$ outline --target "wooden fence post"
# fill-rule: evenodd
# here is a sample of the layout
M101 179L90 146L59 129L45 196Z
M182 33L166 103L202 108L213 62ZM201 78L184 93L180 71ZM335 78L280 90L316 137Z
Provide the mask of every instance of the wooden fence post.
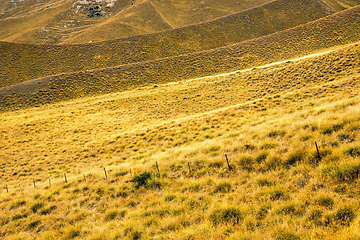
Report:
M34 188L36 188L35 179L33 179L33 184Z
M158 168L158 163L156 161L156 167L159 175L160 175L159 166Z
M229 171L233 170L232 169L229 163L229 161L226 153L225 156L227 164Z
M51 188L51 179L49 179L49 185Z
M104 171L106 179L107 179L107 173L105 168L104 166Z
M316 147L318 156L318 159L321 160L321 158L319 150L317 143L316 141L315 143Z
M66 173L64 173L65 183L67 183Z
M84 180L84 182L86 182L86 178L85 174L83 174Z
M191 170L190 163L188 161L187 164L188 162L189 174L191 174Z
M6 186L7 194L9 192L7 184Z

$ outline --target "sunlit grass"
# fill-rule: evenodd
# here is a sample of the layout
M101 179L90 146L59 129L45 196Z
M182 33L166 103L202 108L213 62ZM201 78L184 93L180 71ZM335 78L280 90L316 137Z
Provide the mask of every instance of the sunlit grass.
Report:
M1 146L0 156L2 160L0 214L0 237L7 239L22 238L73 239L149 239L153 238L226 239L300 239L304 238L329 239L356 237L358 224L359 130L360 110L359 99L359 65L348 56L356 56L358 46L320 57L249 72L220 77L141 87L128 91L68 101L15 111L2 112L0 116ZM227 154L232 171L228 169L224 154ZM317 157L315 142L318 144L321 158ZM344 61L352 64L341 65ZM65 184L64 172L68 180ZM158 175L156 161L160 171Z

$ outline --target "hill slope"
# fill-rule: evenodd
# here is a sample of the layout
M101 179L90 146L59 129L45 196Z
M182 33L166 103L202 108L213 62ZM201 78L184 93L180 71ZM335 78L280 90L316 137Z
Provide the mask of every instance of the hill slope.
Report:
M91 28L108 23L110 27L115 27L116 35L112 34L117 38L137 34L142 34L169 29L168 25L164 23L163 18L158 16L163 14L167 17L166 21L177 22L174 26L177 27L184 23L194 24L244 10L271 1L267 0L245 1L240 4L235 0L229 0L221 4L217 1L203 1L197 0L193 1L185 0L174 2L170 1L132 0L71 0L67 1L61 0L43 1L25 0L3 0L0 4L0 28L5 35L0 35L0 40L6 41L28 43L44 43L51 44L58 43L87 31L88 28L92 32ZM149 8L149 4L156 6L156 10ZM59 6L66 4L66 9ZM117 21L118 27L114 26ZM45 17L43 12L47 12ZM113 38L107 38L108 41Z
M98 24L91 28L85 30L85 33L82 33L63 42L66 43L70 43L79 42L83 43L91 41L93 42L97 41L114 39L133 35L137 35L149 33L157 32L169 29L173 29L162 17L154 8L150 1L145 2L137 5L122 12L122 13L115 16L102 24Z
M279 0L268 4L206 23L166 31L157 33L131 37L110 41L88 44L54 46L46 45L31 45L0 42L0 87L7 86L28 80L55 74L108 67L169 57L207 50L224 46L273 33L282 30L290 28L333 13L331 9L326 8L315 0L299 0L295 1Z
M0 203L0 236L4 239L69 239L73 238L90 239L184 239L350 239L359 237L359 198L360 136L360 100L358 94L360 90L360 47L354 45L317 58L287 63L283 65L220 77L138 89L0 114L0 131L4 137L0 138L0 157L2 161ZM227 154L231 168L230 172L223 154ZM319 150L318 156L315 141Z
M151 85L200 77L263 65L274 62L298 57L332 47L358 41L360 34L360 7L356 7L291 29L226 47L175 57L113 67L51 76L0 89L0 97L2 110L25 107L91 95L120 91L146 85Z

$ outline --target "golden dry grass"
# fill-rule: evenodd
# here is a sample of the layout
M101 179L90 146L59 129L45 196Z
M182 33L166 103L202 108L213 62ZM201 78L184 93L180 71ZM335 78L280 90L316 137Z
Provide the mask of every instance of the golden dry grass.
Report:
M358 26L360 22L358 12L360 8L356 7L350 10L341 12L319 20L284 31L227 47L196 53L176 57L125 65L117 67L78 72L47 77L8 88L1 89L1 110L24 108L31 106L37 106L48 103L81 97L126 90L146 85L148 86L177 81L181 79L188 79L254 67L277 61L298 57L302 54L308 54L322 50L326 48L357 41L359 36ZM350 65L357 64L355 60Z
M0 2L0 25L2 29L0 39L6 41L28 43L40 43L53 44L60 43L81 34L84 35L80 38L85 43L91 40L105 39L108 40L121 37L155 32L172 28L167 24L167 20L171 22L173 27L181 27L210 20L237 12L269 2L269 0L244 1L239 3L235 0L229 0L221 4L217 1L192 1L191 4L188 0L178 1L157 1L145 0L97 1L87 1L73 0L65 2L57 0L47 1L39 0L15 1L5 0ZM103 15L101 17L89 18L89 7L99 7ZM104 35L98 36L94 32ZM108 31L101 31L104 29Z
M285 63L277 66L224 76L141 87L132 90L52 104L29 109L5 112L0 115L1 146L0 156L2 160L0 213L1 237L5 239L247 239L345 239L358 237L359 215L358 185L360 152L359 137L360 107L359 103L360 69L358 63L360 46L354 45L317 58ZM131 181L145 172L151 172L153 177L138 187ZM228 154L233 171L229 172L223 156ZM315 140L319 146L321 159L317 158ZM68 184L64 182L63 173L67 173ZM157 176L156 161L162 176ZM104 166L107 171L107 180L103 171Z
M327 10L315 1L286 1L280 0L252 10L223 18L216 21L160 33L137 36L111 41L88 44L55 46L51 45L34 45L0 42L0 68L0 86L6 86L33 79L50 75L78 71L100 68L113 67L126 64L178 56L225 46L253 38L258 37L301 24L328 14ZM338 44L342 43L357 34L357 20L356 9L342 14L334 25L332 18L319 22L319 27L324 28L323 34L337 29L343 30L345 34L338 34ZM229 59L229 64L243 60L252 60L252 53L243 48L244 54L237 52L233 59ZM312 42L318 40L314 33L305 32L309 29L299 29L309 35L307 41ZM232 56L233 47L227 49L217 50L230 57ZM310 31L321 31L316 24ZM246 20L248 12L255 20ZM228 71L230 67L224 66L222 72ZM292 15L284 14L291 9ZM205 58L211 61L206 55L207 53L203 53ZM245 23L238 25L238 20ZM264 42L259 42L261 49ZM191 61L197 60L190 56ZM303 9L308 9L305 15ZM331 25L326 27L329 20ZM351 17L347 15L355 12ZM251 44L246 46L251 49ZM294 34L302 34L301 31ZM269 41L274 41L270 37ZM239 65L234 67L238 69ZM329 45L325 42L325 46Z

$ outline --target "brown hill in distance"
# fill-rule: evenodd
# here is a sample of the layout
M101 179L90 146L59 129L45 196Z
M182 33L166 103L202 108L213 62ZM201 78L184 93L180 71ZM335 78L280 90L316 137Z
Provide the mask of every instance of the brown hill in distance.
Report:
M115 16L109 20L101 24L96 25L90 29L86 29L85 33L79 35L75 37L63 42L74 42L73 38L74 39L80 39L86 42L92 41L107 40L134 35L157 32L165 30L172 29L172 28L162 17L156 10L150 2L149 0L145 2L137 5L132 8L126 10L120 14Z
M75 98L133 89L139 87L159 84L206 76L259 66L270 63L298 57L325 49L358 41L360 36L360 6L305 24L288 30L229 46L211 50L175 57L137 63L108 68L50 76L0 89L0 99L2 111L19 108L23 108ZM336 68L330 71L337 71Z
M169 25L163 23L170 22L174 28L211 20L216 18L245 10L272 1L270 0L243 1L239 4L237 0L228 0L219 4L219 1L209 0L205 2L200 0L163 1L151 0L70 0L66 1L62 0L55 0L47 1L41 0L37 1L31 0L2 0L0 4L0 40L13 42L57 44L65 40L86 32L94 32L93 28L103 28L105 23L109 26L104 28L116 32L108 36L116 38L127 36L150 33L159 31L169 29ZM106 38L107 41L114 38ZM91 39L84 42L92 41ZM162 18L166 15L166 19Z
M341 11L358 5L360 4L360 0L321 0L333 9L337 11Z
M332 10L315 0L299 0L293 1L280 0L264 5L206 23L151 34L136 36L110 41L87 44L71 45L37 45L0 42L0 87L6 86L49 75L108 67L182 55L222 47L266 35L283 30L332 14Z
M203 22L210 21L219 17L225 16L264 4L274 0L239 1L231 0L220 2L216 0L206 1L181 0L173 1L148 0L134 7L128 9L107 21L101 24L97 24L77 35L64 41L63 43L82 43L109 40L134 35L152 33L171 28L178 28ZM162 24L166 21L166 25Z

